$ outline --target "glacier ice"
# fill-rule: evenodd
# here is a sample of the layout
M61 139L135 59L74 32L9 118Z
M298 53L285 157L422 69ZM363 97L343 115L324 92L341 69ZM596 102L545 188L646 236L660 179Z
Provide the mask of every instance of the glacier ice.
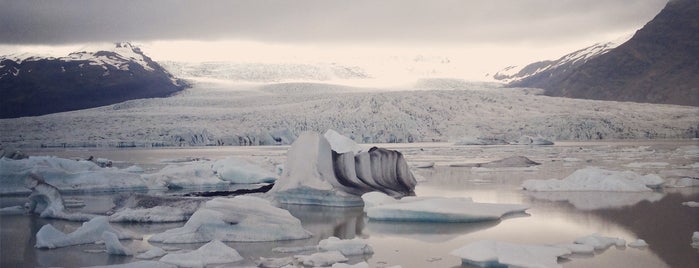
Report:
M363 239L358 238L350 239L340 239L336 237L330 237L320 241L318 245L318 249L322 251L338 251L346 256L356 255L360 255L373 254L373 248Z
M576 171L567 177L561 180L556 179L544 180L527 180L522 183L522 187L526 190L531 191L605 191L628 192L635 192L652 191L652 188L660 187L665 181L656 174L641 175L630 171L612 171L594 167L587 167Z
M155 173L143 175L150 183L164 188L171 189L196 188L211 188L224 187L230 183L221 180L214 172L211 167L211 163L207 161L198 161L196 162L179 165L172 164L165 167Z
M502 204L480 203L473 202L470 198L419 197L407 197L391 202L385 202L390 200L382 197L381 203L376 201L380 196L376 194L366 196L371 198L370 203L375 205L372 207L364 208L370 220L393 221L430 222L472 222L496 220L507 214L519 212L523 212L529 208L525 205L515 204Z
M691 238L692 238L692 246L698 248L699 248L699 232L694 232Z
M186 221L199 207L207 199L186 197L174 197L138 194L122 195L117 196L114 200L116 207L113 211L109 211L109 218L111 222L171 222Z
M336 131L329 128L323 135L331 145L331 149L337 153L340 154L351 152L354 154L360 153L363 149L362 147L349 138L344 136Z
M412 194L414 188L417 183L402 155L398 152L374 147L368 151L356 154L352 151L339 154L333 150L329 140L315 132L303 132L288 150L287 159L281 177L276 183L270 192L274 194L276 200L282 203L326 205L333 206L362 206L362 201L358 196L364 193L374 191L379 191L387 193L393 196L403 196ZM344 143L351 143L350 139L344 140L333 135L334 144L340 139Z
M57 188L47 183L38 174L31 172L25 179L26 187L32 190L32 192L29 197L29 204L28 208L30 212L39 214L40 217L45 218L53 218L77 221L86 221L95 217L97 215L93 215L81 213L71 213L66 211L63 198Z
M237 262L243 260L242 256L234 249L229 247L217 239L212 241L191 252L183 253L170 253L160 258L160 261L167 263L174 264L181 267L204 267L213 264L220 264Z
M93 243L97 241L102 241L102 233L107 232L113 233L120 239L132 239L134 236L125 232L117 230L116 228L110 225L107 217L103 216L98 216L85 223L72 233L66 234L58 230L50 224L45 225L36 233L36 248L55 248L82 244Z
M224 181L228 181L232 183L243 184L266 183L270 183L276 181L276 176L270 171L266 170L243 159L232 157L229 157L215 161L212 165L212 168L217 175Z
M224 241L239 241L243 242L266 241L288 240L308 238L312 235L301 226L301 222L287 211L273 206L270 202L262 198L247 196L239 196L232 198L216 198L203 204L189 219L183 227L171 229L161 233L155 234L148 241L166 243L191 243L206 242L217 239Z
M564 248L549 246L517 244L488 240L482 240L470 243L460 248L453 250L450 254L461 258L464 264L470 264L485 267L498 267L502 266L515 267L536 267L541 268L556 267L563 267L557 263L558 257L565 256L571 254L570 250Z
M127 248L123 246L119 240L118 236L114 233L109 231L104 231L101 236L106 248L106 252L111 255L120 255L129 256L133 255L133 252Z
M693 201L686 201L688 202L684 202L681 204L689 207L699 207L699 202Z

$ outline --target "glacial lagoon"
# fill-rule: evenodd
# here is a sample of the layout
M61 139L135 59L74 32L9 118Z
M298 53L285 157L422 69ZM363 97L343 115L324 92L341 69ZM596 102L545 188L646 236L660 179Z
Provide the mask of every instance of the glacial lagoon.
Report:
M643 174L657 174L667 181L685 177L698 177L699 147L696 140L625 140L597 142L557 142L552 146L495 145L491 146L457 146L447 143L382 144L381 146L402 152L409 164L434 163L432 168L411 168L419 182L415 190L416 196L469 197L477 202L525 204L531 207L526 212L507 216L501 220L471 223L423 223L386 222L369 220L361 208L348 208L295 205L280 205L301 221L304 228L313 234L312 238L290 241L242 243L225 243L240 253L245 260L227 266L254 266L259 257L283 257L295 254L273 252L272 248L312 246L331 236L342 238L363 238L375 249L372 255L350 257L348 263L368 262L371 267L470 267L449 252L474 241L485 240L542 245L571 243L577 238L595 233L605 236L622 238L629 242L644 239L649 245L643 248L615 247L589 254L575 254L558 262L564 267L699 267L699 250L691 246L692 233L699 230L699 208L684 206L682 202L699 201L699 187L663 188L648 192L531 192L522 190L521 183L529 179L562 179L579 169L592 166L613 170L628 170ZM82 223L41 218L36 215L0 215L0 267L77 267L129 263L137 260L129 256L113 256L99 251L104 245L90 244L53 249L35 249L35 233L47 222L64 231L76 230ZM284 163L288 146L263 147L214 147L147 149L49 149L26 151L31 155L50 155L74 159L92 156L112 160L115 166L124 167L136 164L144 168L146 173L156 171L169 163L202 159L218 159L230 156L241 157L270 168ZM107 210L112 206L114 197L125 193L64 194L64 199L81 201L84 205L70 211L93 213ZM524 156L542 164L531 168L512 167L490 168L456 166L502 159L511 156ZM147 238L156 233L182 226L184 222L172 223L111 223ZM0 197L0 207L23 205L27 200L27 195L8 195ZM172 251L196 249L203 244L154 244ZM121 241L128 248L143 251L150 246L146 239ZM178 196L189 192L185 190L154 192L149 194Z

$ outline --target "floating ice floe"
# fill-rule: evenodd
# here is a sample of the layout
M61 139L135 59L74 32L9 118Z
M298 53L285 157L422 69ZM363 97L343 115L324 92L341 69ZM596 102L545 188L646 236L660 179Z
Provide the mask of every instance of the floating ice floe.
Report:
M360 255L373 254L373 248L367 244L365 240L360 238L348 239L343 240L336 237L330 237L320 241L318 245L318 249L322 251L338 251L346 256L356 255Z
M531 191L605 191L628 192L636 192L651 191L664 183L664 180L655 174L642 175L629 171L613 171L592 167L580 169L563 179L537 180L527 180L522 183L522 187L526 190Z
M301 226L301 222L287 211L273 206L268 200L249 196L238 196L234 198L217 198L207 202L192 215L183 227L171 229L152 236L148 241L167 243L189 243L206 242L218 239L222 241L239 241L243 242L288 240L308 238L312 235Z
M140 175L116 168L107 167L103 168L90 161L79 161L54 157L41 156L43 157L30 157L25 159L15 160L0 157L0 194L17 193L29 193L28 189L24 187L24 180L31 173L35 173L40 177L44 178L45 182L54 186L62 192L67 192L74 191L78 192L93 191L114 191L136 189L146 190L150 186Z
M221 180L227 181L232 183L241 184L270 183L276 181L276 176L270 171L266 170L243 159L231 157L226 158L215 161L212 165L212 168Z
M36 248L55 248L75 245L93 243L97 241L102 241L102 234L105 232L110 232L115 234L120 239L132 239L134 236L118 230L110 225L107 217L99 216L85 223L72 233L66 234L58 230L50 224L45 225L36 233Z
M430 222L472 222L496 220L507 214L520 212L524 212L529 206L517 204L502 204L480 203L473 202L470 198L417 197L405 197L399 200L390 200L378 194L370 193L372 194L365 194L366 202L369 206L364 208L370 220L393 221Z
M349 261L343 254L338 251L329 251L325 252L314 253L310 255L297 255L293 257L300 263L307 266L319 267L324 266L330 266L336 263Z
M242 256L234 249L229 247L217 239L210 242L193 251L185 253L170 253L164 256L160 260L160 262L170 263L182 267L204 267L208 265L230 263L237 262L243 260Z
M199 207L206 200L199 198L189 198L145 195L143 194L134 194L121 198L115 199L115 203L120 207L109 216L110 222L173 222L186 221Z
M692 246L694 247L699 248L699 232L694 232L692 236Z
M401 153L394 151L374 147L367 152L361 152L357 154L352 151L340 154L332 150L332 146L326 138L315 132L303 132L291 146L287 154L287 159L281 177L270 191L278 202L292 204L306 204L336 206L362 206L363 202L359 196L364 193L374 191L380 191L398 197L412 194L417 183ZM339 138L334 138L330 141L336 142ZM350 141L344 140L342 146Z
M582 244L592 246L596 250L605 250L612 246L622 247L626 246L626 240L619 238L602 236L598 234L592 234L590 235L578 238L574 242L577 244Z
M684 202L681 204L689 207L699 207L699 202L693 201L687 201L689 202Z
M570 250L563 248L551 246L516 244L487 240L483 240L474 242L453 251L450 254L461 258L463 263L475 265L483 267L498 267L502 266L517 267L538 267L542 268L555 267L563 267L556 262L559 257L571 254Z
M135 256L135 258L140 259L152 259L161 257L167 254L167 252L163 249L159 247L153 247L147 251L142 253Z
M628 243L628 246L634 248L643 248L648 246L648 245L645 240L641 239L638 239L634 241Z
M618 192L610 195L608 192L592 191L583 191L571 192L565 191L551 192L542 192L526 191L525 194L535 199L550 201L564 201L569 203L577 209L584 210L592 210L629 207L644 201L651 202L656 202L661 200L665 195L657 192Z
M157 261L138 261L136 262L127 263L121 264L111 265L99 266L95 266L85 267L88 268L177 268L177 266Z
M590 254L594 254L594 252L595 248L593 246L585 244L570 243L566 243L564 244L557 244L553 245L553 246L566 249L571 251L572 253L577 254L585 254L589 255Z
M133 255L133 252L125 247L121 244L118 237L115 233L108 231L104 231L102 234L102 240L104 241L107 253L111 255L118 255L129 256Z
M222 180L216 175L211 166L211 163L207 161L198 161L196 162L178 165L174 164L169 165L163 168L158 172L150 174L145 174L144 176L149 182L157 187L171 189L196 188L222 188L230 183Z

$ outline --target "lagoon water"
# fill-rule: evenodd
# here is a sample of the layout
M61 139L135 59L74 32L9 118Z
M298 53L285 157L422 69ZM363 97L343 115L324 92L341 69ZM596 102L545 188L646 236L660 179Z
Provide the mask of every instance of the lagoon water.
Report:
M452 224L375 222L365 217L361 208L341 208L288 205L282 206L302 221L304 228L312 232L314 237L304 240L258 243L227 243L246 259L230 266L251 266L260 257L282 257L294 254L273 253L272 248L313 245L330 236L345 238L364 237L376 252L372 255L350 258L350 264L365 260L373 267L386 267L397 265L404 267L468 267L449 252L471 242L485 239L516 243L539 244L572 243L576 238L595 233L624 239L628 242L643 239L650 245L646 248L614 247L589 255L576 255L558 261L565 267L699 267L699 250L690 246L692 232L699 231L699 209L681 205L687 201L699 201L699 188L666 188L651 192L637 193L594 192L532 193L520 189L521 182L527 179L562 179L577 169L593 166L614 170L629 170L644 174L654 172L667 180L684 176L699 177L697 167L699 148L696 140L673 141L652 140L648 141L560 142L553 146L456 146L445 143L386 144L380 146L402 151L409 163L435 162L434 168L412 170L421 180L416 189L416 196L472 197L475 202L506 203L522 203L530 206L526 214L510 215L500 221ZM104 246L91 244L49 250L33 248L36 232L45 224L50 223L64 231L73 231L81 223L39 218L35 215L0 215L0 267L74 267L126 263L137 260L131 257L111 256L103 252L87 253ZM141 165L149 173L169 163L194 158L218 159L228 156L239 156L271 168L284 162L287 146L272 147L223 147L144 149L85 149L28 151L29 155L53 155L69 158L103 157L113 160L116 166ZM476 163L500 159L517 155L525 156L542 164L534 168L476 168L450 167L451 164ZM70 194L64 198L84 201L85 206L75 211L100 212L112 206L112 197L123 193ZM184 223L162 224L114 224L145 236L183 225ZM26 203L26 196L1 196L0 208ZM145 240L122 241L128 247L145 250L150 246ZM161 246L167 248L196 249L202 244L170 244ZM152 194L178 195L182 192L160 192Z

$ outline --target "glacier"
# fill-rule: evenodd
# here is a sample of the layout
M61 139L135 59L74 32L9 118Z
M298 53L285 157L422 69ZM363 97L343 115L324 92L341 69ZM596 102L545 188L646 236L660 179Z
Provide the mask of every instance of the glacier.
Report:
M301 222L287 211L273 206L269 201L258 197L246 196L239 196L232 198L216 198L205 203L196 211L182 227L171 229L161 233L155 234L148 239L150 242L171 243L193 243L208 242L213 240L247 242L264 241L290 240L307 238L312 235L301 226Z
M333 142L335 148L347 147L356 149L356 144L350 140L333 137L329 140L315 132L303 132L287 151L287 158L282 175L270 191L278 202L290 204L308 204L332 206L362 206L363 202L359 196L364 193L374 191L381 191L394 196L403 196L412 194L414 188L417 183L401 153L394 151L373 147L369 151L356 153L352 150L340 154L332 150L333 146L329 141Z

